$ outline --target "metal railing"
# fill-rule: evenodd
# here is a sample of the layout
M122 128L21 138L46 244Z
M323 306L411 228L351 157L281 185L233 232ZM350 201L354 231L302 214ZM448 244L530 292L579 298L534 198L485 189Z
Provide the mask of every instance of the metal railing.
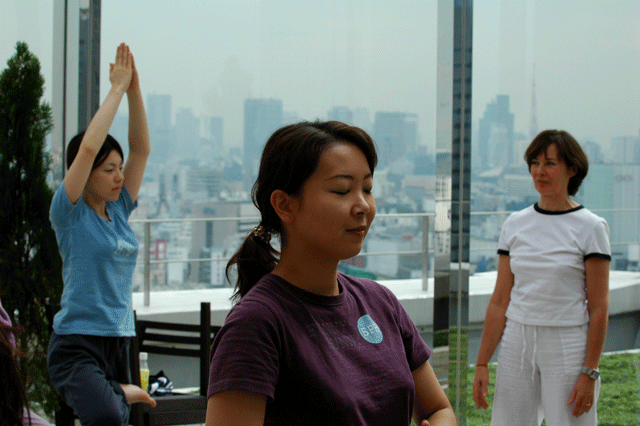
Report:
M137 263L143 266L143 282L144 306L150 306L151 280L151 266L158 264L181 263L218 262L228 262L229 257L218 258L151 259L151 225L172 222L176 223L197 222L242 222L255 224L259 223L259 217L230 217L208 218L158 219L131 219L130 224L143 224L143 234L144 248L143 259ZM399 219L416 218L419 222L419 231L422 235L422 244L420 250L373 252L363 252L358 255L362 257L400 255L420 255L422 262L422 289L426 291L429 274L430 255L429 250L429 239L433 232L431 225L435 218L435 213L398 213L396 214L380 214L376 216L376 224L391 219ZM481 211L469 213L471 217L482 216L502 216L504 220L513 211ZM497 250L497 240L491 246L470 247L469 252L493 251ZM640 209L601 209L592 211L596 213L616 212L631 213L640 211ZM637 245L639 241L620 242L611 242L611 247Z
M143 282L144 306L150 306L151 280L151 265L160 264L179 263L228 262L230 257L218 258L197 258L175 259L163 259L155 260L151 259L151 253L149 249L151 246L151 224L174 222L174 223L197 222L235 222L242 221L246 223L253 223L258 224L260 217L255 217L236 217L202 218L164 219L134 219L130 220L131 225L138 223L143 225L143 239L145 248L142 262L137 262L143 266ZM403 213L399 214L380 214L376 216L378 220L386 219L419 218L421 223L421 230L423 237L422 246L422 250L395 251L385 252L363 252L357 256L377 256L400 255L423 255L423 268L422 272L423 282L422 289L427 290L427 283L429 272L429 260L428 243L430 228L430 223L433 219L435 215L432 213Z

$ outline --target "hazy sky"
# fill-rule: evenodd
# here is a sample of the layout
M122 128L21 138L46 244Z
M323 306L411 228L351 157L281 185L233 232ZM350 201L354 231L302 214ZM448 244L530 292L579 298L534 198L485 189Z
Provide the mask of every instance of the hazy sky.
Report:
M198 116L222 116L225 120L225 144L238 146L242 138L242 104L246 97L271 97L283 100L284 109L306 119L324 118L328 110L337 105L368 108L372 121L376 111L399 111L419 114L420 139L433 150L436 88L437 0L288 0L284 1L268 0L190 0L102 0L101 90L103 98L109 88L107 63L113 61L116 45L123 40L131 45L140 73L143 93L172 94L173 111L188 107ZM538 128L564 128L581 140L591 139L607 147L612 136L640 134L640 0L478 0L474 2L473 83L473 126L497 94L510 94L516 130L528 134L531 115L532 79L535 71ZM4 70L7 59L15 53L15 42L22 39L41 60L50 100L52 41L52 0L0 0L0 65Z

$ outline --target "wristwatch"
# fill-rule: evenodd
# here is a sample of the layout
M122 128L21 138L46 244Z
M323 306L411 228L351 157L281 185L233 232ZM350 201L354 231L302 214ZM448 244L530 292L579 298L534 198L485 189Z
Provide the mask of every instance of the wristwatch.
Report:
M582 369L582 373L584 373L588 375L591 379L596 380L599 376L600 374L598 370L596 369L589 368L585 366L583 366Z

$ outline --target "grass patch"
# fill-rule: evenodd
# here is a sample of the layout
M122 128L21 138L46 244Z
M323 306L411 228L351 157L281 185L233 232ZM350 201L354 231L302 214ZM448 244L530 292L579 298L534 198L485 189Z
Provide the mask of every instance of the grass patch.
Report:
M602 375L602 383L600 395L598 402L598 426L635 426L640 425L640 353L624 353L626 354L602 355L600 362L600 368ZM466 426L490 426L491 408L494 396L496 365L489 365L490 382L488 400L490 407L486 410L476 409L472 396L472 385L476 367L470 366L467 373L466 412Z
M600 395L598 402L598 426L627 426L640 424L640 353L628 353L626 354L604 355L600 361L600 369L602 373L602 383ZM491 407L494 395L494 389L496 366L489 365L490 381L488 401L490 406L487 410L476 409L472 396L472 385L476 367L470 367L468 371L467 413L467 426L479 426L490 425L491 413Z

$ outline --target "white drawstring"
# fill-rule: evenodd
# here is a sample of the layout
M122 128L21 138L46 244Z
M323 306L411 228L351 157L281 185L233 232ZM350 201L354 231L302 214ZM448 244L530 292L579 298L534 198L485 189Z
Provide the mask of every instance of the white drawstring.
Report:
M535 359L537 348L537 327L533 325L533 341L534 339L533 346L533 351L531 360L532 362L532 383L535 379L535 367L534 369L535 363Z
M531 359L532 373L532 381L536 380L535 379L535 358L537 350L537 326L531 326L533 329L533 350ZM521 361L520 370L522 371L524 368L525 355L527 347L526 329L527 325L522 325L522 330L523 348L521 354Z
M521 372L524 368L524 364L527 340L526 337L526 326L523 324L521 327L522 331L523 347L521 354L521 361L520 370Z

